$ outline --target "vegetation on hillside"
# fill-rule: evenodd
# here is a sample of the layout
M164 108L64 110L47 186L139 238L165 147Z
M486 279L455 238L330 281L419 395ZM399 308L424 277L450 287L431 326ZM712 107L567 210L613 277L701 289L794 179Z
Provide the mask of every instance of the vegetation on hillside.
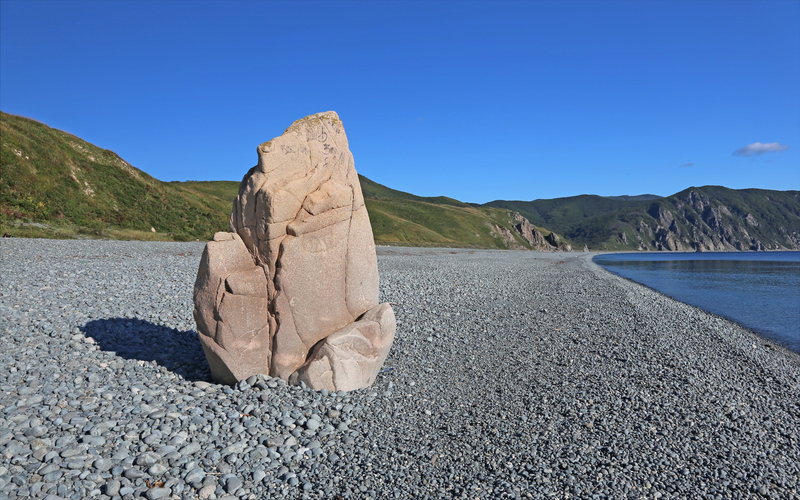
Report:
M130 165L113 152L99 148L79 138L30 119L3 113L0 118L2 129L2 171L0 175L0 232L16 236L68 238L73 237L97 237L122 239L207 240L217 231L227 230L232 203L238 193L239 181L207 181L163 182ZM510 212L503 209L475 206L445 197L421 197L393 190L360 176L376 242L410 245L503 248L513 247L530 248L530 244L514 231ZM496 231L495 227L504 228L505 236Z
M519 212L535 224L547 227L560 234L567 235L575 226L588 219L615 213L628 207L637 206L647 202L639 201L630 201L603 197L595 195L581 195L571 197L535 200L531 202L498 200L487 203L488 206L499 207Z
M389 188L360 176L376 242L386 244L504 248L531 248L533 243L522 238L511 211L520 213L534 224L538 232L545 236L552 230L579 248L619 250L747 250L800 248L800 191L735 190L714 186L691 188L665 198L652 195L604 197L589 195L526 202L498 200L484 205L469 204L447 197L422 197ZM23 117L0 113L0 233L32 237L93 237L124 239L207 240L217 231L228 229L232 203L238 193L238 181L161 182L131 165L111 151L99 148L77 137Z
M370 215L375 241L379 243L434 246L460 246L498 248L508 248L509 244L498 232L490 230L494 226L507 229L514 239L511 245L530 249L530 243L524 240L513 228L511 214L508 210L482 206L473 206L448 197L422 197L389 188L359 175L364 198Z
M184 187L159 181L129 164L111 151L99 148L79 138L30 119L3 113L0 117L0 134L2 138L0 153L0 230L13 236L66 237L70 236L184 240L209 238L214 232L227 227L231 200L226 201L214 196L199 196L192 186Z
M490 229L493 224L511 231L512 223L509 211L491 207L477 207L446 197L422 197L389 188L359 175L361 187L369 213L375 241L380 244L498 248L509 248L509 243ZM239 183L227 181L190 181L172 184L184 186L206 196L215 196L225 199L234 199L238 191ZM513 234L515 246L526 248L531 246L517 234ZM544 229L544 234L550 233Z
M565 236L578 247L586 246L592 249L624 250L750 250L792 248L800 248L800 192L751 189L735 190L717 186L693 187L664 198L647 195L635 197L616 197L610 198L588 195L526 202L497 200L487 205L517 210L534 223L544 225Z

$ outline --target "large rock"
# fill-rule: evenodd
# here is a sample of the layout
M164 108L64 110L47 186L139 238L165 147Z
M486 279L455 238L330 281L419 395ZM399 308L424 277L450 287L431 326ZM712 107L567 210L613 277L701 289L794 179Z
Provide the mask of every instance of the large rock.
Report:
M387 355L392 342L395 328L395 319L393 311L389 304L385 303L370 310L355 322L330 335L313 348L306 363L292 376L292 380L301 380L314 389L354 390L372 384Z
M378 270L372 231L343 125L336 112L326 112L307 117L292 124L283 135L258 146L259 163L244 176L231 218L232 233L219 233L206 246L195 286L195 317L203 346L215 379L228 384L262 372L288 380L301 380L314 389L350 390L371 385L388 353L395 333L394 315L389 304L378 304Z

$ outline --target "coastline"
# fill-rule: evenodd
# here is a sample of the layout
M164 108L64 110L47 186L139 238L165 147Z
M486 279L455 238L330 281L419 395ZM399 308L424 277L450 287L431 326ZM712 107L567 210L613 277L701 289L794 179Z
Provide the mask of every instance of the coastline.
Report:
M167 496L328 498L439 497L461 498L625 496L649 497L746 497L756 495L787 499L800 494L800 358L732 322L610 273L590 260L597 254L398 247L378 247L382 300L394 303L399 329L384 372L370 389L344 394L322 395L266 379L233 389L205 382L208 372L193 330L190 295L203 244L0 239L0 314L8 326L0 341L0 369L9 375L0 385L0 488L12 498L58 491L86 496L119 488L134 496L150 493L146 481L164 481ZM314 413L322 418L319 428L305 425Z
M749 326L740 322L736 319L723 314L710 311L672 296L646 284L624 276L615 273L594 262L595 257L603 255L610 255L623 252L589 252L592 254L589 260L591 264L599 268L603 271L621 279L636 285L644 287L653 292L663 296L668 299L676 301L709 315L735 324L740 328L749 332L755 336L758 341L765 342L771 344L773 349L782 350L790 354L800 357L800 352L795 351L776 340L769 337L765 332L761 331L757 328ZM748 253L746 252L713 252L716 253ZM782 252L797 251L795 250L779 250ZM748 252L751 253L761 253L759 252Z

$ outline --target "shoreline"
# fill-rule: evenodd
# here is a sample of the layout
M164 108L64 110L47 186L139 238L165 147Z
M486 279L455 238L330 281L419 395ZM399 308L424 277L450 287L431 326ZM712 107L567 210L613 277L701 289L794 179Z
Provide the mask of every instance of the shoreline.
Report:
M0 386L0 489L13 499L28 496L124 496L226 498L381 498L388 497L513 498L632 496L651 498L791 497L800 495L800 356L774 348L741 326L611 273L591 261L594 254L406 247L378 248L382 301L393 302L399 326L386 366L372 387L349 393L323 394L260 377L233 388L210 383L191 317L191 291L203 247L200 243L0 239L0 313L6 326L0 341L0 368L8 375Z
M600 255L607 255L607 253L598 253L591 256L590 260L591 264L612 275L636 285L644 287L651 291L670 299L703 312L704 313L723 320L731 322L740 328L753 334L760 341L771 344L773 349L783 350L790 354L800 357L800 352L794 350L767 336L767 334L758 330L758 329L741 323L735 319L722 314L716 313L674 297L648 285L615 273L594 262L594 258ZM728 253L726 252L714 252L717 253ZM732 253L742 253L740 252L729 252Z

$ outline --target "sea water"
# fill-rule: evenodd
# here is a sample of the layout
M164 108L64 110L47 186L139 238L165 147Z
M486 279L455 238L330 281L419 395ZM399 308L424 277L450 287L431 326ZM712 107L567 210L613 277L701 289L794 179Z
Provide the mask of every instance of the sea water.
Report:
M637 253L607 254L596 256L593 261L614 273L650 287L673 298L735 321L795 351L800 353L800 251L781 252Z

